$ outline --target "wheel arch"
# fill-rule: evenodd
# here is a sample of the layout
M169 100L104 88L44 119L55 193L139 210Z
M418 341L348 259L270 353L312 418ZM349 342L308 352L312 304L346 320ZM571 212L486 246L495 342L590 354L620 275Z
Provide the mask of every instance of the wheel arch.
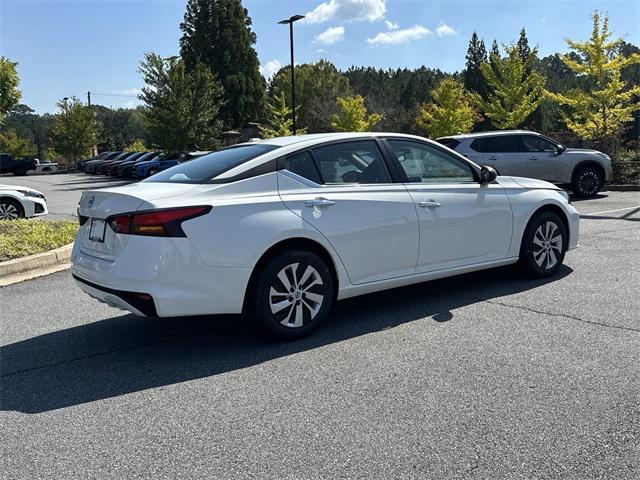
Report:
M523 233L527 229L535 217L544 212L551 212L559 216L567 233L567 237L569 238L571 234L570 225L569 219L566 212L559 206L553 203L549 203L538 207L530 216L524 228ZM521 236L520 243L520 250L522 247L522 243L524 240L524 235ZM568 247L568 241L567 244L565 247Z
M606 172L604 168L601 164L594 160L590 159L585 159L577 162L577 163L573 169L571 177L571 182L574 182L577 173L581 168L588 167L593 167L598 170L602 177L602 181L605 182L606 178Z
M253 288L259 272L267 262L271 258L278 253L296 248L299 248L311 251L316 254L326 262L333 279L335 287L334 294L337 297L339 289L339 277L335 262L329 251L320 243L315 240L304 237L294 237L279 241L266 250L259 258L253 269L246 287L243 304L243 311L247 310L249 293Z
M0 202L7 200L16 205L20 210L22 214L22 218L26 216L26 212L24 207L22 204L22 202L15 197L11 195L4 194L0 194Z

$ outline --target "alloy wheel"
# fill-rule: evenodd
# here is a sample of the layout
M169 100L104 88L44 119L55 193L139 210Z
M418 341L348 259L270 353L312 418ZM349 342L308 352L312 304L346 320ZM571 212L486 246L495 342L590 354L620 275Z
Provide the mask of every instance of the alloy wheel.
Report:
M283 326L293 328L298 328L312 321L317 315L321 308L325 294L324 284L320 275L313 266L303 263L293 263L283 267L272 281L269 292L269 307L274 318Z
M584 170L580 175L578 179L578 186L581 194L589 196L595 194L599 190L600 184L600 177L595 171L591 170Z
M561 254L563 246L562 236L558 227L553 221L548 221L538 226L533 238L533 254L536 264L541 268L548 270L554 268L558 262L558 256Z
M19 212L16 206L10 203L0 203L0 220L11 220L18 219L20 216Z

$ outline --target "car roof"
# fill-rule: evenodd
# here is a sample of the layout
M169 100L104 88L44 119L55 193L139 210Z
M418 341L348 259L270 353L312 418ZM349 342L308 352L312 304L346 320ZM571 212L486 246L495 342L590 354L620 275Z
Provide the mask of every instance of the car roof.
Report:
M517 134L525 134L540 135L539 133L527 130L495 130L497 131L478 132L474 133L451 135L443 137L439 137L438 140L445 139L455 139L460 140L472 138L490 137L497 136Z

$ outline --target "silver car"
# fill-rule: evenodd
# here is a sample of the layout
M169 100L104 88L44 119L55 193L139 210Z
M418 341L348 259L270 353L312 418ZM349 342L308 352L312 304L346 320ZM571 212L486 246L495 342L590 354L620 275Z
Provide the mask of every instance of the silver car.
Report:
M576 195L584 197L595 196L607 182L612 180L612 170L610 157L601 152L595 150L568 148L549 138L534 132L523 130L504 130L451 136L439 138L439 142L461 154L478 164L491 166L497 170L500 175L526 177L549 181L556 184L569 185Z

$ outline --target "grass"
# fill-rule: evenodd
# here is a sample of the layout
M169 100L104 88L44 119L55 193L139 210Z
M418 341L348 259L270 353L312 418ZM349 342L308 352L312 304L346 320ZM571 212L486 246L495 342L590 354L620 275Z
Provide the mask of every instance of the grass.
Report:
M78 228L77 222L71 221L48 221L19 219L21 220L0 220L0 262L48 251L73 242Z

